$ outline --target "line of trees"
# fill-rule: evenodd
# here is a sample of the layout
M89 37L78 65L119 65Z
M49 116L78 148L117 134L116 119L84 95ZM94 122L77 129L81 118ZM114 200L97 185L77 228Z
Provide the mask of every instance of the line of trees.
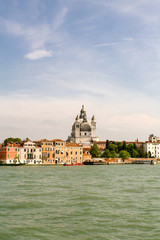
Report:
M142 148L138 147L137 147L135 143L133 144L129 144L127 145L125 141L123 142L117 142L106 140L106 147L103 153L102 154L98 146L95 144L91 147L91 151L90 152L93 158L94 157L100 157L111 158L115 158L119 157L123 159L126 159L131 157L134 158L143 158L152 157L146 152L144 152Z

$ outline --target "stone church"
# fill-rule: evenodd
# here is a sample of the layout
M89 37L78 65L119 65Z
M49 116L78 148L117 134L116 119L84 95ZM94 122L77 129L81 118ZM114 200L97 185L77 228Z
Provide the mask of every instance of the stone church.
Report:
M72 127L71 136L69 136L67 141L70 142L74 143L81 144L84 146L91 146L94 140L95 141L99 141L99 139L96 135L96 121L94 115L93 116L91 119L91 121L88 121L86 112L83 105L81 110L79 116L77 114L77 116L74 123Z

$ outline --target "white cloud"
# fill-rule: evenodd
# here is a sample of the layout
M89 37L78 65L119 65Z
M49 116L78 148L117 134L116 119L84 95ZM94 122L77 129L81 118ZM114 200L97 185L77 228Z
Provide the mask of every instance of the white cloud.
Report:
M54 16L52 21L39 24L38 24L31 26L24 22L20 22L13 20L1 17L0 18L0 31L6 32L12 35L24 37L24 38L28 43L30 48L33 49L43 48L46 44L50 42L53 43L58 43L63 40L60 35L62 34L58 34L59 29L64 22L68 11L68 8L65 7L61 9L61 11L55 16Z
M104 43L93 45L96 47L100 47L111 46L115 46L119 44L118 42L113 42L111 43Z
M32 60L36 60L47 57L51 57L53 54L53 52L52 51L48 51L44 49L40 50L37 50L32 52L25 55L25 58Z
M54 27L54 30L56 30L63 24L68 11L68 8L66 7L64 7L61 11L56 17L54 21L54 25L53 23Z

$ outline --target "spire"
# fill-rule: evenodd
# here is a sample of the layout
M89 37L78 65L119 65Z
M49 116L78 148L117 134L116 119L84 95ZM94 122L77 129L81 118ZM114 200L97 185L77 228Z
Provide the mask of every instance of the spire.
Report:
M79 116L77 115L75 120L77 120L75 121L79 120Z
M83 118L87 119L86 110L85 112L84 105L82 105L82 109L81 109L79 117L81 119L85 119Z
M91 120L93 121L91 122L94 122L96 121L94 114Z

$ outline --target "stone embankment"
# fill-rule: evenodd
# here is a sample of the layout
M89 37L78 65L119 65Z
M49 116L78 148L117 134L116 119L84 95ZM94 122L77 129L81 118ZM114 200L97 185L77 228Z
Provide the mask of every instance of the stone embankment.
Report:
M118 158L93 158L91 159L87 159L83 162L85 166L86 165L104 165L109 164L107 165L112 164L155 164L160 162L155 158L131 158L123 160L124 159Z

